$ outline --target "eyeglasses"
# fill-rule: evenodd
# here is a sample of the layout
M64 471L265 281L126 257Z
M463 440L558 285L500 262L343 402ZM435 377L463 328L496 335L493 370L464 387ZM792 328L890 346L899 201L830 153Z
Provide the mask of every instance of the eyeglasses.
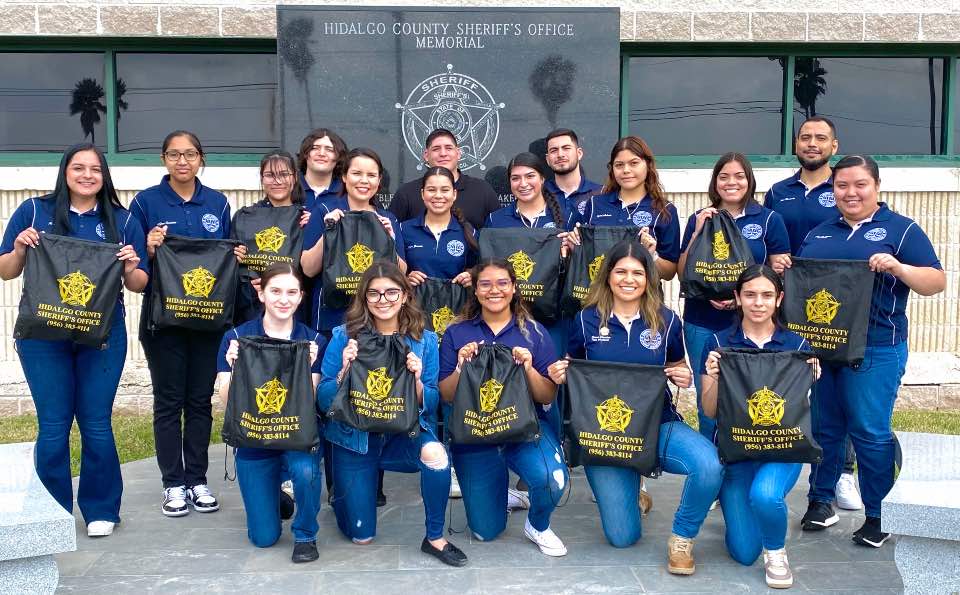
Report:
M270 172L266 172L262 174L262 180L268 183L272 183L276 182L285 183L292 178L293 174L288 172L280 172L276 173Z
M164 158L171 163L175 163L179 161L182 156L188 163L193 163L200 157L200 153L195 150L182 151L171 150L163 153Z
M382 292L377 290L371 289L367 290L365 296L367 303L377 303L385 298L388 303L394 303L398 301L403 293L403 289L391 288Z
M501 291L508 291L514 283L509 279L499 279L494 282L487 280L478 281L477 283L476 290L480 292L488 292L493 289L494 286Z
M312 145L309 151L310 154L324 153L332 155L336 155L336 151L333 147L329 146L317 145Z

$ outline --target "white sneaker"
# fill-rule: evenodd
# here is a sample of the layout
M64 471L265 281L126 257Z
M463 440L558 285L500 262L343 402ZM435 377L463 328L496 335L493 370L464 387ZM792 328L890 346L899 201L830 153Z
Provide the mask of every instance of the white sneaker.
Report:
M282 481L280 489L285 493L292 499L294 499L294 490L292 480L287 480L283 482Z
M838 507L845 510L859 510L863 508L863 503L854 478L853 474L843 473L837 483L835 488L836 502Z
M550 556L557 557L565 556L568 550L560 539L549 527L543 531L539 531L533 528L528 518L525 524L524 530L525 536L537 545L543 554Z
M793 578L785 550L781 548L777 550L764 550L763 555L767 585L772 588L784 589L793 586Z
M177 486L164 489L164 499L161 508L164 515L170 517L178 517L183 516L189 513L189 509L186 502L187 499L185 486Z
M511 488L507 488L507 510L530 509L530 500L527 492L522 491Z
M206 484L199 484L192 487L187 490L187 497L189 502L197 512L205 513L214 512L219 509L219 504Z
M101 520L90 522L87 526L88 537L103 537L111 535L115 526L115 522Z
M449 498L457 499L462 498L462 493L455 470L451 466L451 483L449 491Z

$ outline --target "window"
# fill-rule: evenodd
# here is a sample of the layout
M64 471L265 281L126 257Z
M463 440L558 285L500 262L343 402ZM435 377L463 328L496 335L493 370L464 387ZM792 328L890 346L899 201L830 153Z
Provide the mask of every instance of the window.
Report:
M66 147L82 141L92 142L101 147L106 147L106 113L104 81L104 62L102 53L0 53L0 126L0 151L43 152L53 151L62 152Z
M162 139L172 130L185 129L196 133L208 153L260 153L278 146L275 105L277 68L275 54L182 54L160 53L117 53L116 58L117 88L117 149L119 153L135 152L158 153Z

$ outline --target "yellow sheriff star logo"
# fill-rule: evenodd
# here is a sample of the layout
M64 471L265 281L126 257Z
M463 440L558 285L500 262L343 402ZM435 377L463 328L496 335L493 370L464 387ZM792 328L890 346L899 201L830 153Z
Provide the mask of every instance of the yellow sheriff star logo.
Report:
M194 297L205 298L209 297L216 281L216 278L209 271L202 267L198 267L185 273L181 276L185 295Z
M712 245L713 258L719 261L727 260L730 255L730 245L726 240L722 230L719 230L714 233Z
M254 237L258 250L265 252L278 253L282 247L287 236L282 231L279 227L273 226L256 233Z
M373 263L374 252L369 248L361 243L357 243L346 252L346 256L348 264L354 273L364 273Z
M785 412L785 400L779 395L765 386L750 396L747 401L748 407L748 412L753 425L767 426L778 425L780 424Z
M65 304L81 307L85 307L91 298L96 287L89 278L78 270L63 277L57 279L59 292L61 301Z
M507 260L513 267L517 278L522 281L528 281L532 275L536 263L526 253L521 250L516 252L508 257Z
M495 379L492 378L482 383L479 390L480 398L481 411L485 413L491 413L496 410L497 405L503 389L503 385Z
M256 401L259 413L265 415L276 414L280 413L287 396L288 390L276 377L255 389L256 395Z
M591 284L599 273L605 259L605 255L601 254L602 255L597 256L589 263L588 268L588 274Z
M432 323L434 330L438 335L442 335L451 321L455 318L455 314L448 306L442 306L431 314Z
M616 394L596 406L598 424L603 431L624 433L631 420L634 411Z
M368 375L366 381L366 387L368 395L375 400L382 400L388 396L392 386L393 379L388 376L386 366L368 371Z
M841 303L831 294L824 288L817 292L812 296L806 300L806 304L805 309L808 322L812 322L820 324L831 324L838 312Z

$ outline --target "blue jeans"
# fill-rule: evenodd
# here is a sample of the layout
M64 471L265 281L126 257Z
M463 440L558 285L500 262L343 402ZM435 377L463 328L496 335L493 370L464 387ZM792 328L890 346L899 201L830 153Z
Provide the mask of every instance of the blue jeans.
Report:
M77 502L86 523L101 520L118 522L122 490L121 470L111 425L112 409L127 350L124 317L116 312L105 350L79 345L72 342L24 339L16 341L16 348L36 408L39 430L35 450L35 463L39 478L55 500L69 512L73 512L73 496L70 464L69 435L74 420L78 423L81 440L81 463Z
M705 415L702 405L701 395L702 391L701 382L701 372L699 368L703 350L715 331L686 322L684 322L684 338L688 355L692 368L696 394L699 429L700 433L712 442L716 427L716 421Z
M664 472L686 475L679 506L674 518L673 532L681 537L695 538L721 486L723 470L714 446L683 422L674 421L661 424L658 441L658 451L660 463ZM597 501L604 533L609 543L615 547L629 547L638 541L642 534L638 495L640 484L640 474L630 468L586 465L584 470Z
M237 479L244 505L247 521L248 539L257 547L269 547L279 539L282 529L279 511L279 493L281 484L287 474L293 484L296 506L291 528L295 542L306 542L315 541L319 527L317 519L321 504L322 478L322 448L316 448L315 452L295 451L277 451L275 456L259 459L236 458L236 469Z
M735 560L744 565L751 565L761 553L761 549L775 550L784 548L788 518L788 508L784 500L797 481L802 468L801 463L790 463L745 461L727 465L719 497L726 527L725 539L728 551Z
M420 484L425 513L426 537L431 540L439 539L443 534L444 518L451 481L449 461L443 469L430 469L421 459L421 449L430 442L442 448L442 444L432 434L422 431L419 438L410 439L406 434L382 434L370 433L368 437L368 452L363 454L332 444L332 462L334 482L334 496L333 505L339 528L344 535L356 541L372 539L376 533L376 504L379 470L409 473L420 472Z
M809 500L830 503L835 499L835 487L843 467L845 455L845 437L849 436L856 454L861 493L867 517L880 517L881 501L894 485L895 442L891 424L892 413L901 379L905 370L908 354L906 341L892 346L867 346L862 364L857 368L827 364L822 366L822 376L816 384L812 404L813 435L823 449L823 462L811 467Z
M494 539L505 529L507 520L508 469L512 470L527 484L530 501L528 519L533 528L542 531L549 527L551 514L562 496L568 480L568 474L557 438L552 429L542 419L540 439L526 442L484 446L453 446L453 459L462 493L468 524L475 535L485 542Z

